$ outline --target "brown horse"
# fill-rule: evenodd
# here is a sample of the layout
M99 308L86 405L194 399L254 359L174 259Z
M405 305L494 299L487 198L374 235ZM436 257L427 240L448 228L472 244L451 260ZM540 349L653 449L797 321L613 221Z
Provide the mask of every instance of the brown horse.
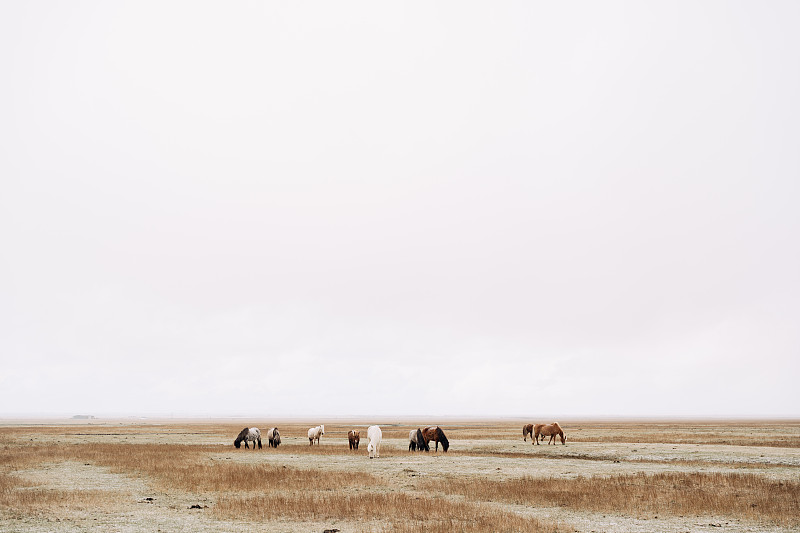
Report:
M533 431L534 427L533 424L527 424L523 426L523 437L524 441L527 441L527 436L529 435L533 438Z
M436 442L435 451L438 451L438 446L441 442L444 452L447 452L449 445L449 441L439 426L429 426L422 429L422 434L424 438L426 445L432 440Z
M360 432L356 430L350 430L348 433L349 446L351 450L356 449L357 450L359 445L360 439Z
M538 444L539 436L545 437L550 436L549 444L554 444L555 437L559 436L563 446L565 444L566 438L562 429L557 422L548 425L540 424L534 425L534 435L535 443Z

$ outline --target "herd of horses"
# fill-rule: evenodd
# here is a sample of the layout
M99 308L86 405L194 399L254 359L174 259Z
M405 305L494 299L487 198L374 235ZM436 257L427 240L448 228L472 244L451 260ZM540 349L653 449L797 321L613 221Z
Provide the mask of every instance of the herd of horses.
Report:
M262 448L261 435L260 429L255 427L249 428L245 427L238 435L234 442L234 446L238 449L244 441L245 448L249 448L248 443L249 442L253 443L253 449L256 449L256 442L259 450ZM280 434L277 428L270 428L267 432L268 446L276 448L281 442Z
M409 451L430 451L429 442L434 441L436 453L440 443L445 453L449 448L449 442L443 430L438 426L429 426L409 431ZM555 444L556 437L560 438L562 445L566 444L566 438L562 429L556 421L551 424L526 424L523 428L523 440L527 442L527 437L531 436L533 444L539 445L540 436L543 443L545 437L550 437L548 444ZM253 444L253 449L262 447L260 428L252 427L245 427L234 440L234 447L240 448L242 441L247 449L248 442ZM382 438L382 432L379 426L373 425L368 428L367 435L369 442L367 449L370 458L379 457L380 445ZM320 425L308 429L309 446L320 442L320 437L324 435L324 425ZM277 428L270 428L267 432L268 446L277 448L281 441L280 434ZM360 439L360 430L349 430L348 435L349 450L358 450Z

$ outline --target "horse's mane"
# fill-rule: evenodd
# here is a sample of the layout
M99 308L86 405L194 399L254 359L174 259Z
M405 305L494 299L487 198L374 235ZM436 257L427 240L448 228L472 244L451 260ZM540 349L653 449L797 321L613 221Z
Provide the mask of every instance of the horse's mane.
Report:
M235 447L238 448L240 447L241 443L247 436L249 432L249 428L245 427L239 434L234 442Z
M449 446L449 442L447 438L441 428L437 426L436 429L436 440L441 443L445 452L448 450Z
M419 427L416 431L417 446L425 450L426 452L429 451L429 446L427 442L424 437L422 430Z
M563 432L558 422L554 422L550 425L554 428L559 432Z

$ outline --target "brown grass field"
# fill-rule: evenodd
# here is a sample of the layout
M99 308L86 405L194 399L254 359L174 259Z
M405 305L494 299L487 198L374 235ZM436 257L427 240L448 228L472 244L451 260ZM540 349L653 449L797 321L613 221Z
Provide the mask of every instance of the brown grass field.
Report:
M358 451L349 451L346 434L350 428L365 429L367 423L264 421L89 421L0 421L0 531L180 531L231 531L249 527L259 531L465 531L624 532L667 531L800 531L800 422L631 422L563 421L567 445L533 445L522 440L522 422L472 421L380 422L384 438L380 458L368 460L365 437ZM408 430L439 422L451 442L449 453L408 453ZM278 449L234 449L232 442L243 426L280 427L283 443ZM325 423L326 431L319 446L308 446L307 427Z

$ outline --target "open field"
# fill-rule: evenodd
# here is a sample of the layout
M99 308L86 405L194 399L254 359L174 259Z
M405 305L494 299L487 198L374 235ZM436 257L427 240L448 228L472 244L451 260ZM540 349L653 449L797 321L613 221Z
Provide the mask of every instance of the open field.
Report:
M0 422L0 531L105 531L230 531L253 527L260 531L451 531L638 532L661 531L800 531L800 422L563 422L568 444L534 446L522 440L522 422L469 421L378 422L384 436L380 459L368 460L365 423L265 421L10 421ZM408 430L439 422L452 444L448 453L408 453ZM234 449L232 441L244 425L280 428L283 444L277 449ZM326 431L319 446L308 447L307 427L324 423ZM352 428L363 430L360 450L349 451L346 434Z

